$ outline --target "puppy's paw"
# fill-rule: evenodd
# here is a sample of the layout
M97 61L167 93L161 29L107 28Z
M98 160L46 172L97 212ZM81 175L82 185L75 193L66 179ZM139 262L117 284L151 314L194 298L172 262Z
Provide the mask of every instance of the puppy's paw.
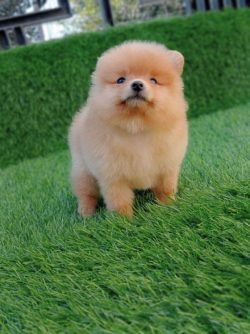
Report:
M116 211L121 215L125 216L129 218L132 218L133 214L133 211L132 206L128 205L123 205L125 206L122 206L118 208L116 208L118 209L114 211Z
M87 217L92 215L95 214L96 210L97 202L97 198L96 198L92 196L85 196L84 200L79 201L78 204L78 213L83 217Z
M160 202L164 204L169 205L173 204L176 199L175 194L167 194L163 192L157 192L156 194L155 192L156 199Z
M121 183L115 183L105 187L103 190L104 195L104 199L108 210L112 212L116 212L120 214L129 218L133 217L133 202L134 194L132 190L128 187L126 183L125 183L119 182Z

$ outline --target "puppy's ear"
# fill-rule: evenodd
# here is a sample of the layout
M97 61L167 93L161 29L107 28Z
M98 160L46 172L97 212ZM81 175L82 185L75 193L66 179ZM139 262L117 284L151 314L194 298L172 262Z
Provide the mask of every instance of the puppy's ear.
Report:
M178 51L168 50L168 54L176 69L179 75L181 75L183 71L184 63L184 59L183 55L179 52Z

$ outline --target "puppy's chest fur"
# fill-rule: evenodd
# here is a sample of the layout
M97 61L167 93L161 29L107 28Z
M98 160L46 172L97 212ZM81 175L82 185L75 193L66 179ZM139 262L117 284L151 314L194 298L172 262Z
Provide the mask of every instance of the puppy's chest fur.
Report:
M164 168L166 161L167 148L166 145L166 138L157 136L144 135L131 135L130 139L123 141L122 139L114 142L114 149L116 152L117 159L113 160L117 167L117 173L121 173L124 178L128 181L133 188L144 189L152 187L156 182L158 176Z
M171 169L171 162L174 157L173 144L173 134L165 133L148 133L128 134L113 132L107 132L103 137L98 144L93 153L94 153L91 169L95 173L97 178L109 178L115 181L115 179L127 182L133 189L145 189L153 187L162 173L166 172L166 169Z

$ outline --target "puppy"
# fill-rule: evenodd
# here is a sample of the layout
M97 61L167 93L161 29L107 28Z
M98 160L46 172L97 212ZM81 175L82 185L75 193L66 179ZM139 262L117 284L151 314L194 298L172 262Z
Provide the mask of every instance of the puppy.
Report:
M133 212L134 189L151 189L159 201L167 204L176 194L179 171L186 151L188 139L188 132L186 115L187 105L183 92L183 83L181 77L184 64L184 57L177 51L168 50L163 45L151 42L131 41L122 44L107 51L99 58L95 71L92 76L92 84L86 106L74 117L69 134L69 143L72 159L71 181L73 190L78 199L78 211L84 217L95 213L99 195L103 196L107 209L131 217Z

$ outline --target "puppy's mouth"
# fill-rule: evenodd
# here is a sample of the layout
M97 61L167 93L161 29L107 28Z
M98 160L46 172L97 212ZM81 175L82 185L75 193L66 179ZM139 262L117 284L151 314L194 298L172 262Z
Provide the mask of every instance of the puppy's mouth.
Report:
M125 105L125 103L129 104L133 104L136 105L142 102L148 102L147 98L142 95L138 93L138 94L133 95L129 96L125 99L122 101Z
M130 96L125 100L126 102L129 101L136 100L141 101L139 100L147 102L146 101L148 100L143 96L138 94L134 96Z

